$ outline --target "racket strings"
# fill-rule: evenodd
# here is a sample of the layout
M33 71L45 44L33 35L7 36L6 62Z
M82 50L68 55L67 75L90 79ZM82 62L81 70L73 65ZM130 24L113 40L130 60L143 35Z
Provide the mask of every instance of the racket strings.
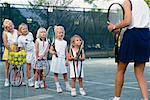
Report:
M114 3L109 7L108 12L108 18L109 22L114 23L112 24L116 24L120 22L124 17L124 10L121 4L117 3Z

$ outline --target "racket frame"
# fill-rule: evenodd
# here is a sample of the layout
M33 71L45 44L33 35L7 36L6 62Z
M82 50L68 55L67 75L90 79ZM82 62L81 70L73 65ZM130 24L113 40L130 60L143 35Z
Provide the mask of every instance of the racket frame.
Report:
M53 34L53 38L51 39L52 38L49 39L51 43L50 42L51 45L49 46L53 46L54 51L56 52L55 56L58 57L57 52L55 46L55 36L54 27L53 26L49 26L47 30L47 33L49 36L48 32L49 34L49 29Z
M112 31L114 34L115 50L115 62L117 62L118 64L119 58L119 48L118 44L120 36L121 30L120 28L119 32L114 32L115 29L112 30ZM121 8L123 12L123 17L122 21L124 18L124 14L125 12L123 6L119 3L113 3L109 6L107 14L107 24L111 23L110 19L109 18L110 14L110 10L113 5L119 5Z

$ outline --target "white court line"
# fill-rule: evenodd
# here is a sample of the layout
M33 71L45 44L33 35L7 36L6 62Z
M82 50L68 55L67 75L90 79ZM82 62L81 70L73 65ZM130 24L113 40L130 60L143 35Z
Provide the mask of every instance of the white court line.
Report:
M111 87L114 86L112 87L116 86L114 84L110 84L99 82L89 81L85 81L84 79L83 83L84 82L92 84L102 85L111 86ZM132 89L136 90L140 90L140 88L133 87L127 86L123 86L123 88ZM52 78L54 77L50 76L48 77ZM150 92L150 88L148 91ZM61 78L59 79L64 79L62 78ZM69 80L71 80L70 78Z
M103 85L110 86L116 86L113 84L109 84L98 82L85 81L83 82L85 82L93 84ZM140 88L133 87L127 86L123 86L123 88L132 89L136 90L140 90ZM150 92L150 88L148 91Z
M45 94L41 95L40 95L27 97L14 99L15 100L39 100L43 99L43 100L47 98L52 98L54 96L50 95Z
M103 99L94 97L88 96L84 96L78 95L78 96L90 99L95 100L105 100ZM54 89L46 88L46 90L48 90L56 92L56 90ZM65 93L70 95L70 92L63 92Z
M138 84L138 82L127 82L123 83L127 85L128 84ZM150 81L145 81L148 83L150 83Z
M102 85L111 86L111 87L116 85L113 84L109 84L100 82L88 81L84 81L86 80L82 81L89 84L93 84ZM136 90L140 90L140 88L133 87L127 86L123 86L123 88L132 89ZM54 78L51 76L49 76L49 78ZM148 91L150 92L150 88ZM64 78L59 78L62 79ZM1 82L1 78L0 80ZM69 80L71 80L70 78ZM149 80L148 82L150 82ZM48 77L47 76L47 78L48 78Z
M52 97L54 96L51 95L37 95L39 96L34 96L22 98L14 99L17 100L38 100L47 98ZM90 96L84 96L78 95L81 97L82 97L93 100L105 100L101 98L98 98ZM46 90L48 90L56 92L56 90L54 89L46 88ZM70 92L63 92L65 93L70 95ZM2 80L1 78L0 82ZM39 97L40 97L40 98L39 99Z
M108 84L100 82L99 82L85 81L84 82L92 84L104 85L109 86L116 86L113 84ZM79 95L82 97L94 100L105 100L101 98L98 98L90 96L83 96ZM123 88L132 89L136 90L140 90L140 88L133 87L127 86L123 86ZM16 100L28 100L32 97L27 97L27 99L26 98L24 99L14 99ZM54 89L47 88L47 90L54 91L56 92L56 90ZM69 92L65 92L67 94L71 94ZM52 97L52 95L49 95L49 97ZM37 96L32 96L36 98ZM150 89L147 90L150 92ZM64 78L59 78L62 79ZM35 99L38 100L40 99ZM51 75L50 77L52 77ZM150 82L149 80L148 82ZM38 97L39 97L40 96L38 96Z
M4 79L0 79L0 81L4 81Z

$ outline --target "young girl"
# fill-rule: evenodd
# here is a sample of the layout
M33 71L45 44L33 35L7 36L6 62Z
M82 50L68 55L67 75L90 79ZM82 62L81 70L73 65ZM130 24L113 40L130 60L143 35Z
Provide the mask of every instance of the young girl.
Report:
M72 80L72 85L71 94L72 96L76 96L76 90L75 88L76 78L78 78L78 80L80 88L80 94L84 96L85 94L86 96L86 93L83 88L83 83L82 81L84 76L82 62L83 60L84 62L85 58L84 50L81 51L81 56L80 54L79 59L77 59L77 55L79 54L77 54L81 44L82 39L81 38L79 35L75 35L71 38L71 42L70 53L68 55L68 59L70 62L70 76Z
M3 60L5 60L5 82L4 86L9 86L8 75L9 64L8 63L8 51L16 51L17 50L17 46L18 32L15 28L14 30L14 25L12 21L8 19L5 19L3 23L4 30L3 33L3 39L5 50L4 48Z
M56 86L57 92L60 93L62 92L62 90L58 80L58 74L63 74L64 79L66 84L66 90L70 91L70 87L67 76L67 70L66 66L68 66L68 61L67 59L65 60L67 53L68 55L67 42L62 38L64 38L65 32L64 27L60 26L55 26L54 29L56 38L55 36L55 45L54 43L56 51L55 53L54 46L52 45L50 49L50 53L53 54L51 64L51 72L55 73L54 74L54 79ZM57 53L57 57L56 55Z
M28 80L28 86L32 86L30 87L34 86L33 81L32 81L30 73L31 69L31 64L34 58L34 44L33 40L34 40L32 33L28 31L28 26L24 23L23 23L19 25L19 30L18 28L20 35L18 39L18 48L21 49L25 49L26 53L27 51L26 60L27 65L26 69L26 73Z
M42 27L40 28L39 28L37 32L37 36L36 36L37 38L35 44L35 58L37 62L38 60L38 62L34 68L35 68L35 84L34 86L37 90L40 86L42 88L44 87L43 76L41 76L43 71L42 69L43 69L41 65L42 65L42 59L47 59L47 55L49 48L49 42L48 44L46 29ZM40 84L38 81L40 77Z

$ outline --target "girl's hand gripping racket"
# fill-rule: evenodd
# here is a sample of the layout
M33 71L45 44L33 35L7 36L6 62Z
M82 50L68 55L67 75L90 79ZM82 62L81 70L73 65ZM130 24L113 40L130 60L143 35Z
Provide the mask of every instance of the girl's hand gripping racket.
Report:
M78 61L82 53L82 50L84 46L84 42L85 41L81 40L81 44L78 51L76 58Z
M51 46L53 46L54 51L56 52L55 56L58 57L57 52L55 46L55 36L54 27L53 26L49 26L47 30L48 38L50 40Z

